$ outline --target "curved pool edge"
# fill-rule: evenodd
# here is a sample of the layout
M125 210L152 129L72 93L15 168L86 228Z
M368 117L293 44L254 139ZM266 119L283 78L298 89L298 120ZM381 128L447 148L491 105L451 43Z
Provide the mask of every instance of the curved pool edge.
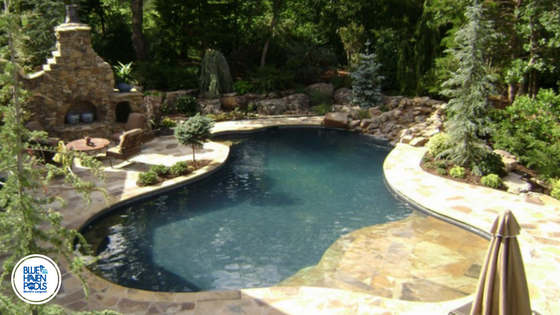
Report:
M388 299L371 295L335 289L300 287L274 287L258 289L247 289L231 291L188 293L168 293L145 291L118 286L98 277L87 270L84 275L91 288L91 297L85 300L78 278L65 274L65 291L54 300L68 309L76 311L110 309L124 313L145 314L151 313L166 314L222 313L227 314L237 314L240 308L255 314L267 314L274 310L287 314L318 313L340 314L350 312L354 314L417 314L421 313L446 314L451 310L468 302L470 297L457 300L435 303L416 302ZM412 195L400 187L400 181L395 181L393 175L404 175L394 171L396 168L393 162L400 162L392 154L401 146L400 144L387 156L386 163L390 174L386 176L388 182L406 197ZM65 226L73 227L70 223L78 221L85 222L82 215L74 213L79 210L65 210ZM543 310L558 310L547 303L545 308L532 307L544 314L551 314L560 312L543 312ZM483 221L472 225L486 230L488 222ZM418 169L405 169L404 176L410 171L416 176ZM67 214L71 219L77 216L82 218L74 221L68 221ZM128 195L125 191L120 200L127 199ZM316 119L315 125L319 126L323 120ZM264 124L256 129L272 125ZM293 120L286 124L296 125ZM419 164L419 156L414 163ZM275 122L277 126L282 122Z
M560 314L560 284L551 280L560 277L560 243L556 240L560 226L560 202L548 196L538 195L538 203L534 199L484 187L466 184L439 177L423 171L420 166L420 162L427 149L423 147L416 148L406 144L397 144L386 159L383 167L387 185L407 200L423 209L471 229L479 230L484 234L489 231L494 221L500 212L507 209L512 210L520 223L522 231L518 238L522 253L530 291L532 308L542 314Z

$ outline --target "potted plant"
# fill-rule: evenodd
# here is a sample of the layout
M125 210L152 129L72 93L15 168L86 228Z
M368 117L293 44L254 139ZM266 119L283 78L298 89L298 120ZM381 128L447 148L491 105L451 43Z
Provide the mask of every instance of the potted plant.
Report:
M116 88L121 92L128 92L131 90L134 83L134 80L131 75L133 61L127 64L124 64L118 61L118 65L113 67L115 70L114 75L115 73Z

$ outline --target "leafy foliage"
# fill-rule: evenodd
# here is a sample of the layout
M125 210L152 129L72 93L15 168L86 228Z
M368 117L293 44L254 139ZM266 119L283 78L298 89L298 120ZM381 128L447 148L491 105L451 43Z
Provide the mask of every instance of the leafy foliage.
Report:
M189 168L187 162L181 161L180 161L171 166L169 170L170 174L175 177L181 176L186 174L189 172Z
M160 176L168 174L169 172L168 168L164 165L154 165L150 167L149 172L152 172Z
M452 168L451 168L449 172L450 175L455 178L465 178L466 175L465 168L460 166L456 166Z
M254 89L253 85L249 82L245 80L239 80L234 82L234 89L239 95L243 95L250 92Z
M493 114L495 122L494 127L496 131L492 138L495 148L505 150L517 156L520 161L527 166L536 168L544 178L555 178L560 177L560 96L551 90L541 89L535 99L525 96L519 98L510 106L503 110L496 110Z
M132 76L132 68L133 62L127 63L129 64L124 64L118 61L118 65L114 66L113 67L115 71L114 74L116 83L133 83L134 81L133 77Z
M255 90L260 93L265 93L265 92L281 90L289 87L293 79L293 75L283 69L279 69L274 66L268 65L260 68L250 74Z
M207 52L202 61L200 79L200 91L208 98L213 99L219 97L220 94L225 93L229 93L233 91L233 83L228 64L223 54L216 50L211 50Z
M361 59L356 69L350 73L352 80L352 89L354 97L352 101L352 104L365 108L374 107L381 101L381 81L385 78L379 74L379 69L381 65L377 62L376 55L372 53L368 54L361 54Z
M502 184L502 182L499 176L495 174L488 174L490 175L482 176L480 180L482 185L496 189L498 189Z
M442 153L446 151L451 147L451 143L449 141L450 138L448 134L444 133L438 133L433 136L430 139L427 144L428 151L432 156L436 158L440 158L442 157Z
M480 171L480 173L485 175L490 174L505 175L505 166L500 155L493 152L487 152L480 161L476 164L476 168Z
M148 186L156 184L158 181L158 174L157 174L151 170L147 172L143 172L138 175L138 184L141 186Z
M557 199L560 200L560 179L558 179L554 181L552 186L551 195L552 197Z
M194 97L189 95L185 95L177 98L175 102L175 108L179 113L187 115L194 115L197 111L197 99Z
M204 116L198 114L190 118L186 121L178 125L175 129L175 136L179 144L186 145L191 145L193 152L193 163L195 160L195 146L200 145L209 140L212 136L211 131L214 125L214 121Z
M479 137L491 133L488 116L489 106L487 98L493 90L493 79L486 65L484 52L488 46L492 33L490 24L482 19L483 11L482 6L476 2L467 8L466 16L468 23L456 33L455 40L457 48L448 51L458 61L459 67L443 85L446 89L441 93L451 98L447 107L449 119L446 124L447 132L450 138L448 142L454 144L451 148L443 152L455 163L462 166L478 162L484 155L487 149L486 143Z

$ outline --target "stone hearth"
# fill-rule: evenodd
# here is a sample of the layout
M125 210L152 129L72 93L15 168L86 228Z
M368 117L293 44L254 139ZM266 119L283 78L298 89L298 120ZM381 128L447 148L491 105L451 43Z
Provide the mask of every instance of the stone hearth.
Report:
M24 79L26 87L33 94L25 107L43 126L50 135L69 141L86 136L108 138L112 133L122 131L124 124L129 113L136 112L146 114L142 93L137 92L119 93L114 89L115 83L114 76L111 66L98 56L91 46L90 27L81 23L64 23L55 29L57 40L57 50L52 53L53 58L47 60L47 64L43 65L43 71L28 75ZM93 122L85 122L81 121L76 124L69 124L67 114L93 113ZM147 118L144 128L145 135L152 134Z

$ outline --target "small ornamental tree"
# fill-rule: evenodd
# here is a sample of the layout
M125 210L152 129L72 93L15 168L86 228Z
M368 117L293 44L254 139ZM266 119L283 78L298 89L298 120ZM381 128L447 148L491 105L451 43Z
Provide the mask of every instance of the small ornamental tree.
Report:
M473 166L473 170L478 170L477 165L486 154L487 148L485 142L479 137L491 133L488 116L490 105L487 99L494 89L493 83L494 79L486 65L485 55L488 50L493 33L490 23L483 19L483 10L482 5L475 1L473 5L468 6L465 14L467 21L466 25L456 33L455 40L457 48L446 51L454 56L458 63L458 70L452 73L450 78L442 85L445 89L441 93L450 98L447 109L449 118L446 127L449 138L448 142L454 144L451 148L443 152L455 163L462 166L468 165Z
M234 91L234 88L228 64L223 54L216 50L210 50L205 55L202 61L200 79L200 93L211 99L218 98L221 93L230 93Z
M207 117L197 114L186 121L178 125L175 129L175 137L179 144L186 145L191 145L193 152L193 162L195 162L195 146L200 145L209 140L212 136L211 131L214 125L214 121Z
M381 65L377 60L375 53L365 53L361 55L361 59L356 69L350 73L352 80L352 88L354 97L352 101L352 104L365 108L374 107L381 101L381 81L385 78L379 74Z

